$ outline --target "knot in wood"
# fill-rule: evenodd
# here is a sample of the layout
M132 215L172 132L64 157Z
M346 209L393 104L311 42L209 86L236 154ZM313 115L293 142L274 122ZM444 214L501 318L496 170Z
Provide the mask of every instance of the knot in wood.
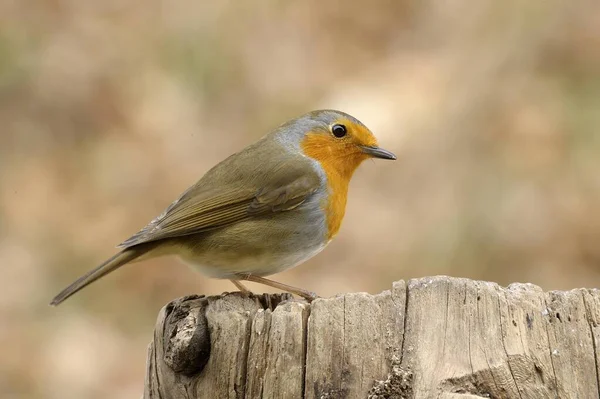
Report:
M167 308L168 313L163 345L164 361L173 371L187 376L191 376L201 372L209 360L211 347L210 334L205 313L207 302L206 297L194 296L189 296L177 300L169 304Z

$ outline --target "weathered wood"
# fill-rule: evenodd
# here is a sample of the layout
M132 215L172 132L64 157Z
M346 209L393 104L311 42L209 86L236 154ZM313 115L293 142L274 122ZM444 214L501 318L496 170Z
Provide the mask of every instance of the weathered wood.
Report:
M515 284L503 289L496 284L441 276L396 282L390 290L377 295L354 293L314 301L311 305L284 295L245 296L235 293L212 297L187 297L174 301L161 310L149 352L144 399L210 398L435 398L458 399L491 398L599 398L600 291L584 289L546 293L532 284Z

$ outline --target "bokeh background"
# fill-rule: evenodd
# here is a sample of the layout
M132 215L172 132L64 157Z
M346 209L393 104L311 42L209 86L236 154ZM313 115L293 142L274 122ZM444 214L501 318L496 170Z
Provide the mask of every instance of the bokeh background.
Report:
M124 268L56 308L46 306L51 297L71 281L112 254L114 246L144 225L214 164L293 116L318 108L337 108L355 115L375 132L381 145L399 154L398 162L365 162L352 181L346 219L338 238L320 255L298 268L279 274L276 279L329 296L348 291L376 292L389 288L393 280L440 274L496 281L504 285L515 281L536 283L546 290L600 286L600 8L596 2L510 0L501 2L433 1L260 1L57 0L35 1L0 0L0 398L138 398L142 392L146 352L159 308L173 298L194 293L215 294L234 289L231 283L204 278L170 257ZM259 293L266 288L249 284Z

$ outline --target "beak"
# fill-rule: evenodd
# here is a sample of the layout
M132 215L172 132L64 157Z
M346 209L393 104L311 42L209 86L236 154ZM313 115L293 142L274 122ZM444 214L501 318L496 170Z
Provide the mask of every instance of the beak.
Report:
M364 146L360 146L362 152L372 157L377 158L391 160L396 160L397 158L393 153L382 148L378 147Z

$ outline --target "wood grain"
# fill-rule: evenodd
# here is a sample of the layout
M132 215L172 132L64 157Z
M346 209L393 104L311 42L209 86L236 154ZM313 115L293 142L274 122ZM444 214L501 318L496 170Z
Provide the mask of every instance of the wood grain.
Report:
M377 294L351 293L307 303L283 294L244 297L240 292L211 297L192 296L179 299L165 306L159 314L153 340L149 347L144 399L214 398L435 398L458 399L495 398L599 398L600 290L578 289L566 292L545 292L532 284L513 284L505 288L493 283L440 276L395 282L390 290Z

